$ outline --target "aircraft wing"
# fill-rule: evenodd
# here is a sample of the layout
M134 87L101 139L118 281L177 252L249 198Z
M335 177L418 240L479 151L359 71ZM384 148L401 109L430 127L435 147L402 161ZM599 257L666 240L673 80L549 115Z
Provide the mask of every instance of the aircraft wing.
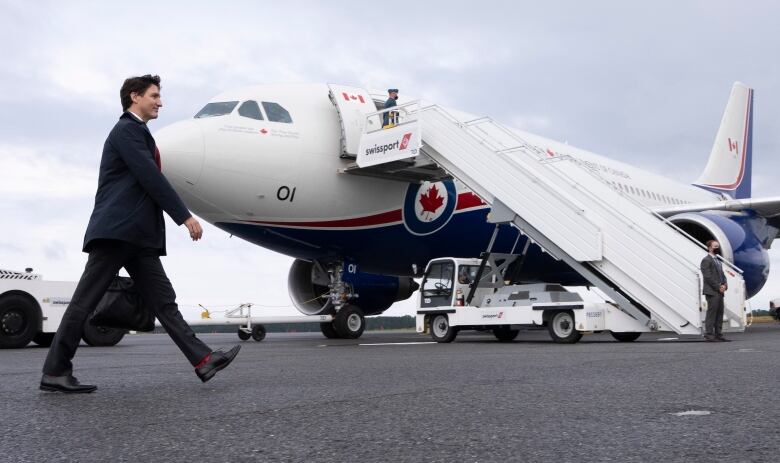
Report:
M737 199L722 201L702 203L695 203L666 207L668 206L652 208L652 210L662 216L667 217L686 212L697 212L718 210L723 211L732 211L737 212L745 210L753 210L759 215L767 219L768 224L780 229L780 197L770 197L768 198L755 198Z

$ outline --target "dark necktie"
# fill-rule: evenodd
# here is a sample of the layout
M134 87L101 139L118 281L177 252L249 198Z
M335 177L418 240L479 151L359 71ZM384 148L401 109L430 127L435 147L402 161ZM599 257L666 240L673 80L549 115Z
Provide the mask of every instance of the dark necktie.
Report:
M161 171L161 161L159 149L155 146L154 159L155 163L160 171Z

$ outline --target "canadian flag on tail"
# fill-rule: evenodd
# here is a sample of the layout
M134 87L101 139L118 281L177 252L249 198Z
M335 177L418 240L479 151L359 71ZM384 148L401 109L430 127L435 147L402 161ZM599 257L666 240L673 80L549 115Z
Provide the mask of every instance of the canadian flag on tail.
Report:
M733 86L709 159L704 171L694 184L709 190L726 193L737 199L747 198L751 196L752 144L752 128L753 90L742 83L737 82Z

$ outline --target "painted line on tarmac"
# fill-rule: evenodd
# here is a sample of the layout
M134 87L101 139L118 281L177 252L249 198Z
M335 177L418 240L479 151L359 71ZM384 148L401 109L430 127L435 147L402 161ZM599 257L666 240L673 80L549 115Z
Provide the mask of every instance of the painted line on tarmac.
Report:
M712 414L712 412L707 410L690 410L686 411L678 412L674 413L670 413L671 415L678 416L706 416Z
M408 345L415 345L434 344L438 344L434 341L429 341L427 342L409 342L387 343L379 343L363 344L359 344L359 346L385 346Z
M679 340L679 338L675 337L671 337L667 338L660 338L656 340L658 341L670 341Z

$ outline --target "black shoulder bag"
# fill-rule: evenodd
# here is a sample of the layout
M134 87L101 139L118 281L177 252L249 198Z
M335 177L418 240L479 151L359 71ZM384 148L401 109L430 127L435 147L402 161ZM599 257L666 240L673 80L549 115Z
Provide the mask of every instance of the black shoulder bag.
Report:
M144 304L133 283L132 278L115 276L106 292L89 318L90 325L137 331L153 331L155 319L153 312Z

